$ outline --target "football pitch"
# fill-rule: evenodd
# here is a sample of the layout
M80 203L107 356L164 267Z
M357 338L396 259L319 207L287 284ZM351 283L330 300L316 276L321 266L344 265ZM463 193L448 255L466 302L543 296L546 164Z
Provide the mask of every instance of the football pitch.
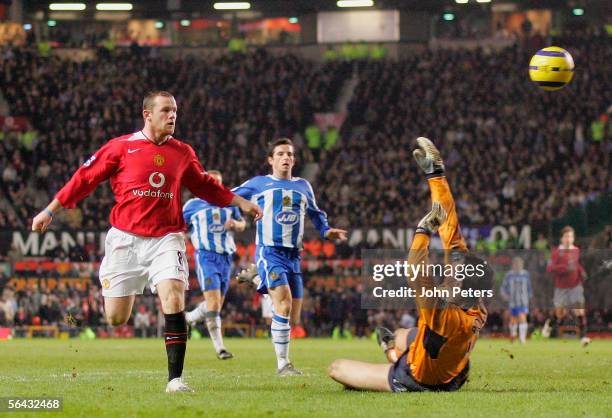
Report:
M223 417L234 416L249 417L332 416L336 417L475 416L545 416L549 417L612 416L612 340L596 340L584 350L576 340L530 341L525 347L503 340L481 339L473 354L470 381L457 393L415 393L393 394L369 393L345 390L326 376L326 368L332 360L341 357L382 363L384 357L374 342L369 340L336 341L327 339L310 339L291 341L291 360L306 374L301 377L276 377L273 346L268 339L227 339L226 345L237 357L228 361L217 360L208 339L189 341L184 376L197 393L166 395L166 357L162 339L91 340L33 340L0 341L0 397L44 397L59 396L63 398L63 412L43 414L47 416L72 417ZM1 415L12 417L33 415L13 412Z

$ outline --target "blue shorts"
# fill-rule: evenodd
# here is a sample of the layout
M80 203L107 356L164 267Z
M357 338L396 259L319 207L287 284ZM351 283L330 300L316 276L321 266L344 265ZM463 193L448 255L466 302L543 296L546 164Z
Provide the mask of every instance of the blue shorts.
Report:
M204 250L198 250L196 253L196 271L200 287L203 291L220 290L222 297L226 294L229 286L232 260L232 256L228 254L221 254Z
M256 262L259 275L263 280L257 290L261 293L268 293L268 289L272 289L281 285L287 285L290 287L292 298L303 298L303 281L300 264L301 258L299 249L276 247L268 247L262 246L256 248Z
M510 314L512 317L516 317L520 315L521 314L527 314L530 312L529 311L528 307L524 306L517 306L519 307L514 307L510 308Z

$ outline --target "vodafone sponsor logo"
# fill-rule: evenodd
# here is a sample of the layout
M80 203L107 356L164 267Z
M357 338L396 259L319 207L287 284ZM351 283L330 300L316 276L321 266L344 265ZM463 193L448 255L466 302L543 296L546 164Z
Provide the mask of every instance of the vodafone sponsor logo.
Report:
M151 186L157 188L161 188L165 183L165 177L162 173L158 172L153 172L149 177L149 182Z
M163 192L160 190L156 190L148 189L146 190L132 190L134 196L145 197L150 197L168 199L174 199L174 193L170 192ZM161 188L165 183L165 177L163 173L159 172L152 172L148 179L149 183L152 187L157 189Z

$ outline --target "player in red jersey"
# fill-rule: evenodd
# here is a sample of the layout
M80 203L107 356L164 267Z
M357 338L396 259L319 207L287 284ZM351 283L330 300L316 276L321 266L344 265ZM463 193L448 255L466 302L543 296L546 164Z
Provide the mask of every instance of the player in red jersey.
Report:
M116 202L110 214L111 228L106 237L104 258L101 264L99 278L102 285L106 319L113 326L125 324L130 316L136 294L141 294L148 283L152 291L158 292L165 321L165 341L168 360L169 377L165 392L181 392L192 391L181 379L186 348L187 332L184 310L184 295L188 282L188 272L183 234L185 226L182 214L181 187L186 186L193 194L218 206L238 206L242 211L258 220L262 215L261 209L256 205L236 195L205 172L192 148L187 144L172 137L177 119L177 103L169 92L157 91L148 94L143 101L144 128L140 131L110 140L79 168L70 180L55 196L52 202L33 219L32 230L42 232L47 229L55 213L62 208L74 208L78 202L86 197L102 182L109 178Z
M580 263L580 248L574 245L575 237L575 230L570 226L566 226L561 231L560 245L552 250L551 257L546 270L554 275L554 293L553 302L555 310L555 315L552 320L547 320L543 330L543 335L550 335L551 331L555 330L566 314L566 309L571 309L577 320L582 345L587 346L591 341L587 334L587 321L586 317L584 291L582 283L587 277L586 271Z

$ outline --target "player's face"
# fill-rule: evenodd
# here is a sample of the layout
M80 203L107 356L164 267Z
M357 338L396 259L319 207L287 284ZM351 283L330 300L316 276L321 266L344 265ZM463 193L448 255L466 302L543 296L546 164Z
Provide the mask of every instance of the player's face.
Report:
M177 116L177 105L175 99L171 97L157 96L155 99L154 104L151 110L145 110L145 118L150 124L157 135L164 136L171 135L174 133Z
M273 156L268 157L268 162L272 167L274 176L279 174L284 176L290 174L295 162L294 149L292 145L282 144L284 145L279 145L274 148Z
M512 263L512 267L514 271L520 271L523 269L524 265L523 260L520 258L515 258Z
M568 247L574 244L575 237L573 231L567 231L569 232L565 232L561 238L561 243L564 247Z

